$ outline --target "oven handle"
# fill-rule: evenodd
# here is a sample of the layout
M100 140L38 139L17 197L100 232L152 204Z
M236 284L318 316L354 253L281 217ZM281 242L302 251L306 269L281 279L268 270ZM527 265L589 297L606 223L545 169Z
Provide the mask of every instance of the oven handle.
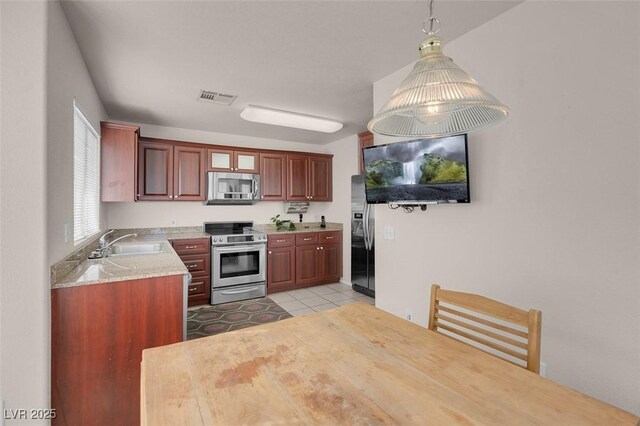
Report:
M259 289L259 287L255 286L257 287L246 288L238 290L234 290L220 291L221 294L229 295L242 293L254 291Z
M259 251L263 249L257 244L255 245L238 246L226 247L215 247L214 250L220 252L227 252L248 251Z

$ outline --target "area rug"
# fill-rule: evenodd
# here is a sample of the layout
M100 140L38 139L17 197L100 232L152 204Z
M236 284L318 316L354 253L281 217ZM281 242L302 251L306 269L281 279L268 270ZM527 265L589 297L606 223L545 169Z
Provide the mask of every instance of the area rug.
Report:
M292 316L268 297L204 307L187 311L187 336L188 340L209 336L229 331L237 330L253 326L285 319Z

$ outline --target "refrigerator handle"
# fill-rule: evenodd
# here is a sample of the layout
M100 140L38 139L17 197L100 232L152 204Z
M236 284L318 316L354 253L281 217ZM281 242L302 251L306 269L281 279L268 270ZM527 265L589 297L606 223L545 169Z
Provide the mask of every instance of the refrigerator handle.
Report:
M371 206L367 204L368 207L366 221L367 219L367 230L368 246L369 246L368 250L370 250L373 248L373 244L374 234L372 233L371 224Z
M364 206L363 219L362 221L363 225L364 239L365 245L365 249L369 250L370 249L369 244L369 231L368 227L369 223L369 205L365 202Z

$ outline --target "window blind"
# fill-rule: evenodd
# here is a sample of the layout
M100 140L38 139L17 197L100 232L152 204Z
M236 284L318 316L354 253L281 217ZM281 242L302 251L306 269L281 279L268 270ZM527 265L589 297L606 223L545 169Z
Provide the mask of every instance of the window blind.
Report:
M81 112L74 100L74 244L100 231L100 147L98 134Z

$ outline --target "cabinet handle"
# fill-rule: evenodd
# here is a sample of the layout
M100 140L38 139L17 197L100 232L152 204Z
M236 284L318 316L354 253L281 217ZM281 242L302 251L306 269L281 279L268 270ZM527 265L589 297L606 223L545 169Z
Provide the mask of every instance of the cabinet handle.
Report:
M197 288L195 287L191 288L190 287L189 292L191 292L197 291Z
M312 240L312 238L303 238L303 241L308 241Z
M321 250L323 250L323 247L320 247Z
M316 249L319 250L321 248L317 247Z
M264 195L262 195L261 198L264 199Z
M179 196L180 195L175 195L176 200Z
M188 270L189 269L195 268L198 266L194 264L190 265L187 265Z
M173 199L173 195L169 195L167 196L171 199Z
M276 240L277 243L281 243L287 241L283 239L281 240Z
M198 247L199 246L196 245L192 246L185 246L186 249L194 249Z
M272 251L268 251L268 254L272 254Z
M326 236L325 239L332 239L335 237L331 236Z

